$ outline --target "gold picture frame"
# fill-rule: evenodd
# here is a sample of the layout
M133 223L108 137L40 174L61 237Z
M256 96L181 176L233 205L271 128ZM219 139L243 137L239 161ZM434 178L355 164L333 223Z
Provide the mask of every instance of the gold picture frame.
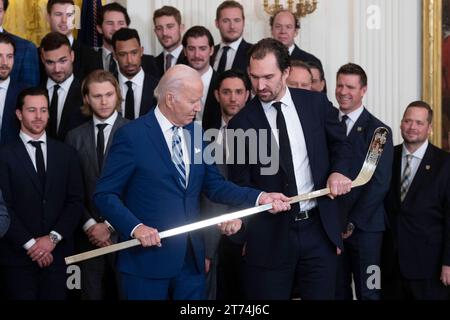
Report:
M422 80L422 99L427 102L433 107L434 115L434 123L431 141L439 147L443 147L446 142L448 148L448 139L443 139L442 108L442 36L442 8L443 0L422 0L423 39L422 66L423 73Z

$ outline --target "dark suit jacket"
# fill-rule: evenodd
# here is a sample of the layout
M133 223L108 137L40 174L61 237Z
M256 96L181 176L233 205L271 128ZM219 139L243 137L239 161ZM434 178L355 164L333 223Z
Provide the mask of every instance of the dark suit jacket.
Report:
M194 122L184 127L190 133L191 141L189 150L191 162L187 189L181 186L176 168L172 161L167 144L153 110L146 115L124 126L117 131L101 177L98 183L94 197L95 203L101 212L120 233L123 239L129 239L131 231L140 223L156 228L161 231L199 220L200 195L203 191L212 201L236 205L254 206L259 193L256 189L240 188L224 180L214 165L208 165L201 160L204 146L200 139L194 139L194 125L197 133L202 131ZM185 258L188 233L162 240L163 247L137 248L120 252L118 256L118 265L121 272L141 277L156 278L166 278L175 276L181 271ZM204 246L202 232L191 232L189 235L199 271L204 269Z
M12 78L6 94L6 96L4 109L2 117L1 132L0 141L0 145L3 145L11 141L16 139L19 132L20 126L15 111L16 107L17 97L22 90L26 88L25 84L20 83L16 83Z
M295 47L290 57L291 57L291 60L299 60L307 63L310 62L314 62L320 65L321 69L322 68L322 64L320 60L318 58L311 54L301 49L296 45L295 46Z
M385 127L389 129L389 135L387 140L380 160L373 177L368 184L354 189L349 193L336 199L343 214L343 231L349 222L352 222L356 227L364 231L371 232L377 232L385 230L385 212L383 203L385 196L388 191L391 177L393 154L393 147L392 136L390 128L364 109L351 131L348 138L352 146L352 161L349 178L353 180L355 179L362 167L374 132L378 127Z
M10 36L13 40L15 44L14 64L12 72L11 77L15 82L25 86L38 86L40 78L39 63L39 56L37 53L36 46L32 42L19 37L10 33L5 30L4 32Z
M155 90L157 86L159 81L157 79L150 75L146 73L145 76L144 80L142 96L140 109L139 116L142 116L146 114L152 109L156 106L157 102L155 97L154 96L154 90ZM126 95L127 94L123 95L125 97Z
M86 76L90 73L95 70L100 69L108 70L109 66L105 68L103 65L102 48L94 49L95 48L90 48L87 54L87 60L84 66L84 76ZM142 67L144 71L149 74L158 79L160 78L160 73L159 69L156 65L156 59L151 55L146 55L144 54L142 58ZM115 74L115 75L117 79L117 74Z
M7 231L9 227L10 222L10 218L7 211L6 207L1 190L0 191L0 238L4 237L3 236Z
M220 129L221 123L221 113L220 106L214 95L214 91L217 84L218 76L217 72L213 70L213 73L209 87L204 109L202 121L202 126L205 131L212 128Z
M62 235L63 239L52 252L55 265L64 265L64 257L73 254L73 235L83 210L83 187L81 171L77 155L75 150L55 140L47 138L47 162L46 185L43 189L33 164L21 139L17 137L16 141L0 148L0 184L7 207L11 217L11 225L4 238L0 240L0 264L12 266L27 266L33 263L22 246L31 239L47 235L52 229Z
M51 137L63 141L64 141L68 131L79 126L83 123L89 119L81 113L81 109L83 102L81 92L81 85L79 80L75 77L70 87L65 101L61 118L58 132L57 137ZM46 88L47 79L43 82L42 87ZM50 134L49 126L47 129L47 134ZM51 95L49 98L52 99Z
M338 112L327 99L325 95L309 91L297 89L289 89L300 119L305 139L315 190L326 187L327 179L332 172L338 172L348 176L351 153L350 146L346 139L344 127L338 122ZM261 213L250 218L246 226L245 239L247 244L246 257L249 264L269 268L276 268L286 263L294 249L289 238L289 230L292 217L291 213L285 213L277 215L266 213ZM256 187L269 192L286 192L285 187L287 180L285 171L281 166L275 175L261 175L261 168L268 167L259 156L255 164L249 164L249 142L246 138L244 155L246 164L234 164L228 166L230 180L244 186ZM270 133L271 129L259 99L255 97L229 122L228 129L265 129ZM328 237L335 246L342 247L342 240L340 234L340 224L337 203L325 196L317 199L321 222ZM273 156L269 136L267 150L273 162ZM242 156L243 150L238 152ZM277 145L274 139L273 144Z
M431 144L430 143L411 184L408 192L403 202L400 201L401 162L402 152L402 145L396 146L394 150L394 158L392 170L393 175L388 194L385 201L390 227L388 232L392 232L394 255L389 259L398 259L401 274L408 279L429 279L440 274L442 265L450 266L450 156L444 151Z
M248 53L253 45L247 42L243 39L239 46L234 59L232 66L233 69L237 69L240 70L246 74L247 74L248 60ZM212 59L211 60L211 65L214 65L216 58L216 56L220 48L220 44L215 46L214 51L214 55Z
M156 67L158 68L159 72L159 77L157 78L161 78L164 74L165 72L164 65L165 64L164 57L164 52L162 52L155 58L156 62ZM176 64L181 64L188 65L188 62L183 50L182 50L176 62Z

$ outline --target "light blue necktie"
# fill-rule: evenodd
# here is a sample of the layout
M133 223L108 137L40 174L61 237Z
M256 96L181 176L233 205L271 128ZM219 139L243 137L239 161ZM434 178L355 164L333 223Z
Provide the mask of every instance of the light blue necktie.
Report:
M183 160L183 156L182 143L181 138L179 134L179 127L173 126L172 129L173 134L172 141L172 160L176 168L179 175L179 182L186 190L187 186L186 171L185 164Z

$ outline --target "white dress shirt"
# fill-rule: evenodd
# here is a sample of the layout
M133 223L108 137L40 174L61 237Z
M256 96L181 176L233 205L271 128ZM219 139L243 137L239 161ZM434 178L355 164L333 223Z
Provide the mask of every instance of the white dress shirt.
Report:
M310 192L314 190L314 184L306 146L305 138L299 116L291 96L290 92L286 87L286 92L280 101L282 105L281 109L283 113L286 122L286 126L288 133L292 155L292 159L297 187L298 194L302 194ZM267 103L261 102L266 116L276 140L279 146L279 136L276 123L277 111L272 105L275 101ZM309 201L304 201L300 203L300 210L303 211L313 209L316 205L316 200L311 200Z
M410 181L412 182L417 172L419 166L424 156L429 144L428 140L426 140L414 153L410 153L407 149L403 143L402 152L401 174L401 178L403 177L403 173L405 169L408 154L413 156L411 160L411 177Z
M71 48L72 47L74 42L74 38L73 34L71 34L67 36L68 39L70 43Z
M347 130L346 135L348 136L350 133L355 124L363 112L364 111L364 107L362 104L359 108L352 112L347 114L348 118L346 120L346 124ZM339 112L339 121L341 121L344 114L340 109Z
M291 56L295 48L295 44L292 44L288 49L289 55Z
M7 78L7 79L1 82L0 83L0 139L1 137L1 133L3 117L5 107L7 92L9 87L10 81L10 77Z
M139 72L131 79L126 78L119 70L119 82L122 94L123 100L121 105L121 109L122 115L125 115L125 111L126 95L128 90L127 81L131 81L134 95L134 109L135 119L139 118L140 114L140 108L142 99L143 89L145 74L142 67Z
M201 111L196 114L196 121L202 121L206 102L211 81L213 74L213 70L211 66L209 66L208 71L204 73L201 77L201 78L203 85L203 95L201 99L201 102L202 106Z
M63 112L65 102L69 91L71 86L74 79L74 75L73 74L63 82L58 84L60 87L58 91L58 101L57 124L57 130L59 130L59 128ZM46 87L49 94L50 104L51 106L51 101L53 97L53 95L54 87L57 83L52 80L53 79L48 78Z
M36 156L36 148L31 145L28 141L42 141L41 146L42 151L43 155L45 168L47 168L47 137L45 131L40 138L36 139L31 137L22 131L20 131L19 135L24 145L29 156L37 173ZM23 245L24 250L29 250L36 242L36 241L33 237ZM51 233L55 234L60 242L62 240L62 236L58 233L52 229Z
M227 46L231 47L230 48L227 53L227 60L224 71L231 69L235 59L237 51L244 37L240 37L239 39L233 42L228 44L222 42L218 51L214 64L214 70L216 70L217 71L223 51L223 47Z
M177 62L181 53L183 49L183 47L184 46L180 45L178 47L171 52L165 50L163 51L164 59L164 70L166 70L166 58L168 54L171 54L172 56L171 67L172 67L177 64Z

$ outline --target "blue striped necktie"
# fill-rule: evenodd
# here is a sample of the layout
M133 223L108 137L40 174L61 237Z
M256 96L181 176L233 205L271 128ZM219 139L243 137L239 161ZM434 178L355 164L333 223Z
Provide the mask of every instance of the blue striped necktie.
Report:
M183 160L183 154L181 136L180 138L179 131L180 127L173 126L172 129L173 133L172 142L172 160L177 170L179 177L179 182L186 190L187 186L186 171L185 164Z

